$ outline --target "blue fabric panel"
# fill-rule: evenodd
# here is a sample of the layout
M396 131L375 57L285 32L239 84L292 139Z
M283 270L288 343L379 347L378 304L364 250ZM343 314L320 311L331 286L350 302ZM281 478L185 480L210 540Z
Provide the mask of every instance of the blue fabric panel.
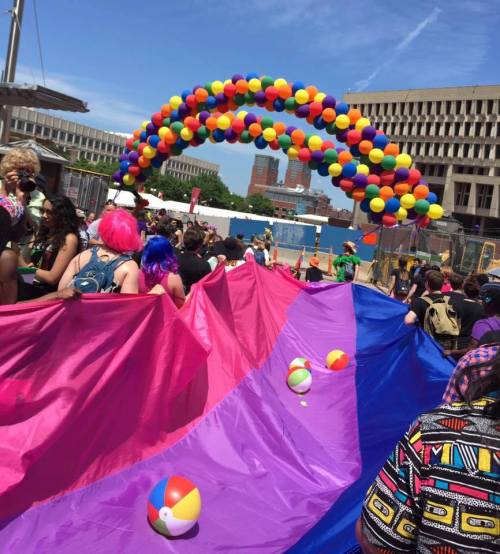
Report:
M295 249L300 249L305 246L311 248L315 247L316 233L316 226L287 223L275 222L273 226L273 234L275 242L279 242L279 247Z
M322 251L328 252L330 247L331 247L334 254L340 254L343 252L343 248L342 244L346 241L351 241L356 243L358 251L357 254L363 260L368 261L372 261L376 247L363 244L361 238L364 233L358 230L354 230L326 225L323 225L321 229L320 242L319 244Z
M263 234L266 227L272 229L271 223L268 221L262 220L254 220L235 218L231 218L230 221L229 234L234 237L238 234L244 234L244 239L246 242L250 242L252 236L256 234Z

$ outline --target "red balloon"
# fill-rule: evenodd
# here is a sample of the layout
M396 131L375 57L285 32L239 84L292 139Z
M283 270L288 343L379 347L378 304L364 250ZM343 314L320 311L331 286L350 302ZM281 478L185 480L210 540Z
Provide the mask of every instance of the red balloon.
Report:
M380 182L383 186L386 185L390 185L394 182L395 172L393 171L383 171L380 176Z
M232 130L239 134L245 129L245 124L243 120L241 119L235 118L232 122L231 126Z
M409 176L407 180L407 182L411 185L416 185L420 180L422 176L420 171L414 168L409 170Z
M143 151L146 146L148 146L148 144L144 142L140 143L137 149L138 153L142 156Z
M125 146L130 150L131 150L135 149L133 147L134 139L132 138L128 138L125 142Z
M128 173L134 176L138 176L141 171L141 168L137 165L130 165L128 168Z
M156 112L156 113L152 115L151 120L157 127L161 127L162 126L164 117L162 116L161 112Z
M311 151L308 149L310 148L301 148L299 151L298 156L299 160L305 163L306 162L308 162L311 158Z
M168 153L170 150L170 145L166 143L162 140L160 140L156 147L157 151L161 153Z
M430 219L428 216L423 216L417 220L417 226L421 228L425 228L429 225L431 220Z
M322 151L326 151L328 149L334 149L335 147L334 143L333 142L329 140L324 140L321 149Z
M277 139L272 140L274 141L269 142L269 146L271 150L276 150L276 151L281 149L281 147Z
M279 92L277 88L273 86L270 86L266 88L265 93L267 100L273 101L277 99L279 94Z
M186 103L188 107L192 108L196 108L198 103L198 102L195 95L193 94L191 94L187 96L186 99L185 103Z
M370 233L364 236L363 236L362 240L363 244L375 246L377 243L377 238L378 240L377 233Z
M381 184L381 180L379 176L374 174L370 174L367 178L367 184L374 184L378 186Z
M224 90L223 91L226 97L231 98L236 94L236 87L234 84L230 83L228 83L228 84L224 86Z
M395 216L394 215L389 213L385 213L382 218L382 222L384 226L389 227L391 227L397 224L397 220Z
M361 141L362 136L360 131L354 130L350 130L347 134L347 144L350 146L357 144Z
M309 106L310 114L316 117L317 116L321 114L322 114L323 108L322 103L320 102L312 102Z
M352 191L354 188L354 184L352 180L350 179L342 179L340 182L340 188L345 192L352 192Z

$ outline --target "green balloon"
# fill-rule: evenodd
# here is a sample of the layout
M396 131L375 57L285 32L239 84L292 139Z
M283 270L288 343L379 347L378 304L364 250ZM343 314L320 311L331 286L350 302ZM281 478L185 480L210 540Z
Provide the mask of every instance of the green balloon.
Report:
M179 145L173 144L170 149L170 153L173 155L179 155L182 153L182 149L178 146Z
M133 146L134 150L137 150L139 146L140 142L141 141L137 140L133 142Z
M395 168L396 166L396 159L394 156L390 155L386 155L382 160L381 165L383 169L387 170L391 170Z
M247 92L244 96L245 100L245 104L251 105L255 103L255 94L251 92Z
M204 87L207 91L210 94L208 95L213 95L212 87L212 83L211 82L207 82L204 86Z
M236 105L241 106L245 104L245 95L241 94L237 94L233 97L233 101L234 101Z
M174 133L179 134L180 132L184 127L183 123L179 121L177 121L171 124L171 129Z
M327 149L324 153L324 162L329 164L338 162L338 154L336 150L331 148Z
M294 97L290 97L285 100L284 104L287 111L294 111L296 106L296 102Z
M204 139L208 138L209 134L209 132L206 126L203 125L199 127L197 131L197 134L199 138Z
M345 194L348 198L352 199L352 192L346 192Z
M327 133L331 135L336 134L337 130L336 126L334 122L331 122L327 124L325 129Z
M378 197L380 193L380 190L378 186L374 184L370 184L366 186L365 190L365 194L366 198L372 199Z
M170 118L168 117L166 118L164 118L163 122L163 126L168 127L170 124Z
M319 163L313 160L310 160L308 163L309 168L312 170L317 170L319 166Z
M247 144L251 142L252 142L253 139L249 132L246 130L244 130L240 135L240 141Z
M209 109L206 104L207 103L199 103L197 107L197 108L199 112L204 111L215 111L215 108Z
M274 80L273 78L268 76L264 76L261 81L262 89L264 90L270 86L274 85Z
M290 147L292 143L292 141L289 135L285 134L278 136L278 142L280 146L280 147L285 149Z
M360 157L359 159L361 164L367 165L370 166L371 162L368 156L364 155L360 155Z
M420 199L415 202L414 208L413 208L417 214L421 215L425 215L429 210L430 203L426 200L424 199Z
M307 146L311 137L313 136L313 133L308 132L306 133L305 134L304 145Z
M264 116L260 122L262 129L273 127L274 122L272 118L268 116Z

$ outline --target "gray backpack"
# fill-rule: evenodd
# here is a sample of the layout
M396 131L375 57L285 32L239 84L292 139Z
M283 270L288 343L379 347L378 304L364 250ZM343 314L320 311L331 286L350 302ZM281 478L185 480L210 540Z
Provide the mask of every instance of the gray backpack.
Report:
M100 259L97 254L98 247L94 247L89 262L82 268L78 272L74 277L71 286L78 289L83 293L98 293L113 292L117 288L114 279L114 272L122 264L131 259L131 257L123 254L111 260L106 262Z

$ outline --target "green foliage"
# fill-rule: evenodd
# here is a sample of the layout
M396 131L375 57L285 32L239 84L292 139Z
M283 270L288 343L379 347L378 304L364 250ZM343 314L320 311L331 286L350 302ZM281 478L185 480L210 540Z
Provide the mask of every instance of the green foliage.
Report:
M261 215L274 216L274 206L270 199L260 194L255 194L250 196L246 199L246 203L249 209L245 211ZM249 206L252 206L251 210Z
M110 163L102 162L93 163L89 162L85 157L80 157L72 166L73 168L86 170L109 175L111 175L119 169L119 162Z

